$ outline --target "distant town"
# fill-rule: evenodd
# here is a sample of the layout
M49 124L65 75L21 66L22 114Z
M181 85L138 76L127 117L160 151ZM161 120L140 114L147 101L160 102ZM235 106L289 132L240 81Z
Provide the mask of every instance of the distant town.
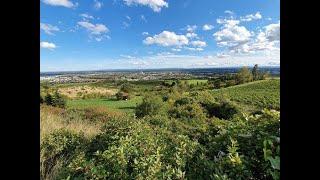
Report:
M40 73L40 82L59 83L80 83L95 82L105 80L112 80L119 81L117 80L130 81L153 80L181 79L200 78L206 78L215 77L226 73L233 74L237 72L240 68L209 68L205 69L158 69L136 70L100 71L90 71L68 72L54 72ZM275 77L280 75L280 67L262 67L260 71L268 72Z

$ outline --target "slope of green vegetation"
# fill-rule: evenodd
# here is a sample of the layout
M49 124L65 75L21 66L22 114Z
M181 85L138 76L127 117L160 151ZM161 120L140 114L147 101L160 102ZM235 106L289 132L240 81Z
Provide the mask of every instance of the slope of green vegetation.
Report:
M280 109L280 80L278 79L271 79L269 80L265 80L234 86L226 88L213 91L213 94L218 96L221 95L229 98L233 101L239 102L241 104L252 105L257 106L263 108L263 107L275 109Z
M227 88L213 89L212 85L207 80L206 85L192 86L180 81L173 85L164 84L160 81L122 82L112 82L112 88L118 88L119 92L124 92L131 96L126 100L113 96L109 98L76 98L67 100L66 106L57 107L41 104L41 179L205 179L215 179L219 180L236 179L242 180L253 179L280 179L280 79L274 80L270 79L251 82L253 78L244 70L245 78L238 75L239 81L245 83L240 85L233 85ZM100 82L99 88L110 88L107 83ZM194 84L199 84L199 80L189 80Z

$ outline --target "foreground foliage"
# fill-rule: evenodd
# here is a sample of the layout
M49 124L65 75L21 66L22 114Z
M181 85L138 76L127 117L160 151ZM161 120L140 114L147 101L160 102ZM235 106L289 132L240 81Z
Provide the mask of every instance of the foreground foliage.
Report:
M70 128L56 129L44 134L41 144L41 179L219 179L237 179L241 180L254 179L280 179L280 115L279 111L280 105L276 96L279 90L278 81L268 80L244 85L236 86L212 92L206 91L183 91L175 86L170 87L169 91L162 91L145 94L134 110L134 115L121 113L102 107L76 109L70 108L64 109L56 107L44 106L42 110L50 111L44 115L55 114L61 117L60 121L70 124L80 121L88 124L99 124L100 129L95 133L88 135ZM258 111L250 112L244 111L238 106L249 102L257 106ZM261 103L261 98L275 100ZM244 97L250 98L246 102Z

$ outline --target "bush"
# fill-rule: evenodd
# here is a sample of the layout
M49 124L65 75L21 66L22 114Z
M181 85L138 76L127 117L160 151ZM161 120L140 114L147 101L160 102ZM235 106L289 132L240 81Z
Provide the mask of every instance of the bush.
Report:
M192 100L192 99L184 97L175 101L174 105L175 106L171 108L168 113L169 113L170 117L186 120L191 120L193 119L198 121L203 120L205 119L205 115L203 111L201 106L197 103Z
M190 141L187 137L179 135L175 135L165 130L158 128L152 128L146 122L138 121L123 120L115 120L118 122L112 121L108 122L104 128L104 132L91 141L89 145L98 145L90 151L79 155L67 168L68 176L72 179L153 179L184 179L186 164L191 157L198 143Z
M220 100L220 102L213 102L205 104L204 105L205 109L206 109L209 116L210 117L218 117L218 118L227 120L232 118L235 114L239 113L239 110L235 104L229 101L225 100Z
M54 176L58 176L60 169L64 167L74 158L75 154L79 151L86 141L83 136L63 129L54 132L45 137L40 146L40 155L41 159L40 164L40 169L41 179L53 178ZM55 169L55 171L52 170Z
M120 88L120 91L123 92L128 93L132 91L133 91L134 87L132 84L128 83L123 83Z
M143 98L143 102L136 107L135 115L139 118L149 115L155 115L160 113L163 112L164 105L165 105L161 98L157 96L153 96L151 95Z
M64 108L66 104L66 100L56 91L55 91L54 95L51 95L49 92L45 97L44 102L48 105L50 105L56 107Z
M47 93L45 97L44 102L48 105L53 105L53 98L51 94L49 93Z

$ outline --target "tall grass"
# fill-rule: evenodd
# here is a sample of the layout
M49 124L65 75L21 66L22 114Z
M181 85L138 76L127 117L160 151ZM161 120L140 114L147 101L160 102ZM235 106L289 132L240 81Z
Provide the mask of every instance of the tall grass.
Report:
M66 116L66 110L59 108L43 105L41 105L40 110L40 131L41 141L47 134L51 133L56 130L61 129L66 129L78 133L83 132L85 136L89 138L99 133L100 131L101 123L103 122L88 122L84 120L79 116L73 115L73 119L71 120L67 119Z

